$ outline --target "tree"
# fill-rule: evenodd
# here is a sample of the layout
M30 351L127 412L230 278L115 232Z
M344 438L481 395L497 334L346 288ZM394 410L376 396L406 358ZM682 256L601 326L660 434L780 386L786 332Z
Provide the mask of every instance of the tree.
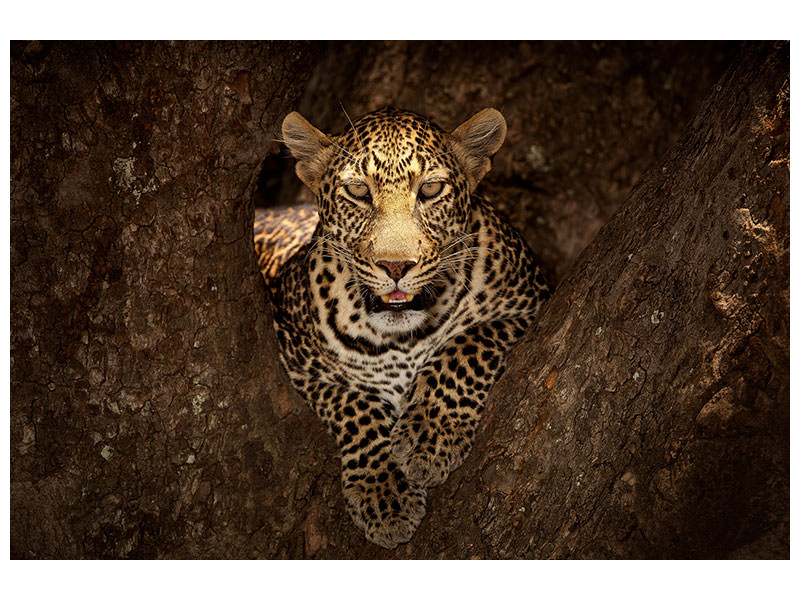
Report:
M516 205L522 190L544 183L544 197L574 176L528 138L510 138L510 154L498 160L489 185L534 238L537 212L552 229L537 248L559 287L537 323L513 353L509 370L495 388L470 459L442 487L429 492L427 517L411 542L392 552L368 544L347 518L339 488L335 448L311 413L292 396L276 361L269 311L251 250L252 191L282 176L260 165L277 147L277 125L284 114L342 74L324 67L338 51L340 68L368 82L380 72L406 64L405 83L421 76L414 62L432 47L389 44L356 61L359 45L283 44L30 44L12 45L12 274L11 541L15 557L776 557L788 554L788 44L746 44L664 160L642 176L699 92L671 91L687 105L664 118L655 74L630 69L629 53L615 45L599 60L601 77L630 83L594 116L608 150L588 179L605 201L591 215L590 234L611 217L572 265L580 241L559 229L556 203ZM521 72L509 69L506 91L522 88L539 69L554 95L571 83L562 63L592 53L584 45L570 59L549 47L519 47ZM729 54L714 46L697 62L696 47L642 46L641 56L671 56L683 81L708 81ZM617 146L631 132L607 125L631 111L615 98L638 97L643 113L630 161L620 159ZM466 80L457 91L464 114L478 108L472 97L495 87ZM389 83L371 84L370 97L403 98ZM581 89L573 107L597 101L591 86ZM443 45L445 55L460 56L455 45ZM574 158L590 146L569 149Z

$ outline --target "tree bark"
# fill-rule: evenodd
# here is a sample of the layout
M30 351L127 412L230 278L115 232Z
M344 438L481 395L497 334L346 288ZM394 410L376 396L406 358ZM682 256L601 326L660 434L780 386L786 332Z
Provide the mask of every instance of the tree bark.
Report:
M282 496L267 497L277 481L290 479L284 455L292 445L291 417L282 421L287 394L280 381L263 281L256 269L252 246L252 191L265 155L278 150L279 123L301 92L317 51L309 44L33 44L12 46L12 271L11 546L15 557L174 557L275 555L278 547L249 543L256 530L287 522L272 507Z
M788 557L788 105L788 44L747 45L660 166L649 171L570 269L566 251L550 271L567 273L535 326L512 354L509 370L495 387L470 458L444 485L429 492L427 517L411 542L391 552L367 543L345 515L334 445L311 413L289 392L277 363L268 308L251 250L252 192L282 116L297 103L316 64L327 61L320 46L303 44L47 45L12 45L12 268L11 551L13 557L311 558Z
M407 551L424 550L425 555L555 558L663 558L788 557L789 471L789 396L788 45L748 46L739 62L725 76L659 168L650 171L625 204L581 256L515 354L508 372L493 391L493 406L482 424L482 436L469 460L428 505L443 521L427 520ZM440 522L465 523L466 531L443 533Z

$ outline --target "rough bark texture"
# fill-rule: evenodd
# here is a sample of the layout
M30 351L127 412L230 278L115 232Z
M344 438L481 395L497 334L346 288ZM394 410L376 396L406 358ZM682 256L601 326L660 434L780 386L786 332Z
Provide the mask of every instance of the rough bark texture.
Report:
M788 556L788 45L747 45L663 162L641 175L675 139L729 56L727 45L490 45L424 45L282 44L12 44L12 262L11 551L13 557L723 557ZM486 104L504 109L512 134L488 182L531 239L560 286L536 325L514 352L508 372L496 387L472 455L444 486L429 493L428 515L412 542L392 552L367 544L343 511L334 445L308 410L289 393L278 370L267 307L250 242L253 189L283 177L281 160L262 168L284 114L299 104L323 128L336 128L338 99L320 92L346 79L353 96L340 96L352 114L386 102L433 114L450 127ZM628 199L573 265L573 260L637 182Z
M660 167L649 172L621 210L585 250L514 357L508 373L493 392L494 405L482 425L483 443L430 506L448 520L472 513L467 534L444 536L428 522L413 543L432 550L428 555L478 556L691 558L773 556L788 558L789 464L788 124L789 114L788 47L750 47L739 64L725 76Z
M314 50L305 44L31 44L12 47L12 478L12 555L22 557L118 557L268 555L278 552L252 532L293 525L271 506L280 499L266 497L275 484L285 452L298 445L280 438L300 432L277 414L287 394L280 381L263 288L252 254L252 190L264 157L275 143L275 128L301 90Z

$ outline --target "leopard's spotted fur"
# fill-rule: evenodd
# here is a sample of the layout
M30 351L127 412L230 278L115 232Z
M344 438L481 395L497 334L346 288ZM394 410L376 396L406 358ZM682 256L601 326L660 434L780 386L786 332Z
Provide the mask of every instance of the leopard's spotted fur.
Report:
M298 162L296 172L316 196L319 218L311 243L293 256L274 278L276 261L264 254L264 229L256 222L256 241L262 257L260 264L270 284L282 361L295 388L317 413L341 448L342 484L348 512L370 541L389 548L410 539L425 513L426 488L439 484L467 457L489 389L502 372L505 352L518 340L548 295L548 289L524 239L474 190L505 137L505 122L499 112L487 108L449 134L419 115L390 108L365 115L340 136L326 136L295 112L285 118L283 137Z
M316 207L311 205L302 205L298 206L288 206L272 209L256 209L254 225L254 245L259 268L266 280L270 280L276 276L281 266L287 262L301 248L310 241L319 220L317 214Z

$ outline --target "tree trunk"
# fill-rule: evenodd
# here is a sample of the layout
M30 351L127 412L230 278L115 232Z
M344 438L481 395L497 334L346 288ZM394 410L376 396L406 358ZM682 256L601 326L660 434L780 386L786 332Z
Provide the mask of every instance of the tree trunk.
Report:
M788 44L747 45L662 164L650 170L571 268L573 249L545 254L554 275L567 274L535 326L512 354L508 371L494 389L471 457L441 488L430 490L426 520L409 543L391 552L369 544L350 522L340 493L335 447L313 415L288 390L276 359L268 308L251 249L252 193L266 154L276 151L277 123L315 83L330 47L313 44L45 45L12 45L12 263L11 555L18 558L139 557L541 558L548 557L788 557L788 259ZM597 178L609 189L628 189L640 175L617 177L613 160ZM508 200L531 182L494 180ZM669 129L656 118L650 134Z
M625 204L581 256L515 354L508 372L493 391L493 405L481 426L483 434L467 463L429 503L429 518L406 552L431 556L637 558L788 557L789 473L789 222L788 218L789 104L788 45L748 47L742 58L725 76L659 168L650 171ZM458 523L464 528L443 530L441 522Z
M291 463L303 464L303 452L285 460L297 430L286 417L287 393L280 380L263 282L256 269L252 246L252 191L265 155L278 150L279 124L301 92L317 50L306 44L32 44L12 46L12 293L11 526L13 557L171 557L276 555L281 539L264 543L255 532L294 524L290 509L274 491L277 481L290 481Z

